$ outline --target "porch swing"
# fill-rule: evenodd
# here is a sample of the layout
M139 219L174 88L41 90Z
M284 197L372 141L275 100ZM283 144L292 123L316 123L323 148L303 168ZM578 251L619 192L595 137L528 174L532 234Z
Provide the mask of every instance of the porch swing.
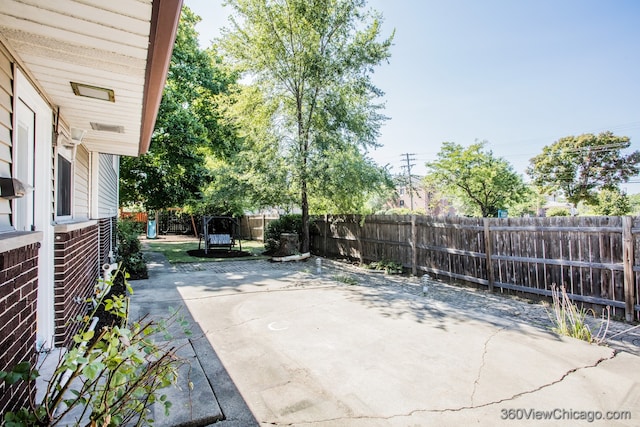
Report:
M230 251L235 246L237 241L239 246L239 250L242 251L240 235L240 227L237 219L230 216L202 216L202 231L199 236L199 244L198 249L200 250L204 242L204 253L208 254L209 249L218 248L225 248Z

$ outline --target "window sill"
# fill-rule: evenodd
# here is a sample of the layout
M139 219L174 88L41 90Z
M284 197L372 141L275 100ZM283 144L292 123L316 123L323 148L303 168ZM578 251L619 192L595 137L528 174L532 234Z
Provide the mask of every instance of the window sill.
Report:
M0 253L24 247L32 244L41 242L43 238L43 233L39 231L33 232L28 232L9 232L0 234Z
M77 230L91 226L95 225L99 222L96 220L88 220L84 219L82 220L75 220L77 221L72 220L68 222L60 223L54 225L54 233L65 233Z

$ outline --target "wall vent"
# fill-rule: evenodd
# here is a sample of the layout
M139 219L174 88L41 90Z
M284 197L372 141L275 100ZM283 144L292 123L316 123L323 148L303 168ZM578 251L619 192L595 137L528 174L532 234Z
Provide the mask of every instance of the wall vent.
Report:
M94 130L107 132L120 133L122 134L126 132L125 131L124 126L114 125L105 124L93 122L90 122L91 128Z

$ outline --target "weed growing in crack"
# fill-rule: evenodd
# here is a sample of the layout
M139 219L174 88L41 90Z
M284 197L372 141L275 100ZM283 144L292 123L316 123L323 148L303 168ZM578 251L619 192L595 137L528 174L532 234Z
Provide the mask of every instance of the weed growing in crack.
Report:
M595 312L590 309L580 308L569 299L565 286L558 287L554 284L552 287L552 311L550 318L554 325L551 329L556 333L586 341L590 343L594 342L598 344L602 343L605 339L608 330L610 314L609 313L609 307L604 311L602 315L600 327L597 333L594 336L586 319L591 315L595 318Z

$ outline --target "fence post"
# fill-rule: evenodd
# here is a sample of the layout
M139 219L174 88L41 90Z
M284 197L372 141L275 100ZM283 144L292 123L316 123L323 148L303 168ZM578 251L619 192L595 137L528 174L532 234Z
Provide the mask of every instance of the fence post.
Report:
M633 267L634 261L634 249L632 231L633 218L629 216L622 217L623 225L622 235L623 239L623 255L624 277L625 316L626 321L630 322L634 320L634 314L635 288Z
M328 226L328 214L325 213L324 218L324 225L323 229L324 233L323 238L323 255L326 259L327 255L327 236L329 231Z
M362 246L362 231L361 220L362 218L358 215L353 215L351 216L356 226L355 229L357 234L356 237L357 245L357 249L361 265L362 264L364 263L363 251Z
M266 224L266 218L265 214L262 214L262 241L264 244L265 240Z
M416 216L415 214L411 216L411 255L411 261L412 275L417 277L417 244L416 240L417 236L416 221Z
M484 226L484 233L485 249L487 269L488 288L490 292L493 292L494 284L494 273L491 256L491 239L489 222L489 218L483 218Z

